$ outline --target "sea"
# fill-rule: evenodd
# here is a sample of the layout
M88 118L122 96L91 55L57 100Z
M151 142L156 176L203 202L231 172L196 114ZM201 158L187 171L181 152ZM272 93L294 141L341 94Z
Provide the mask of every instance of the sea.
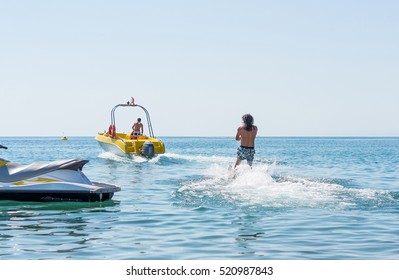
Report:
M0 260L266 260L399 260L399 137L257 137L255 159L251 169L244 161L237 169L233 169L238 143L231 137L160 137L165 143L166 153L148 161L140 157L129 159L104 152L93 137L70 137L68 141L61 141L59 137L0 137L0 143L9 149L0 151L0 157L22 164L74 158L89 159L83 170L90 179L118 185L122 189L108 202L32 202L0 201Z

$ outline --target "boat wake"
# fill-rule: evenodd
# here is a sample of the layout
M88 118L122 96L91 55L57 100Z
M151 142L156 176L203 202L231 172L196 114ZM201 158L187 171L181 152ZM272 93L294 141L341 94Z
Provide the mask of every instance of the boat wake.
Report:
M390 191L350 187L351 183L341 179L331 179L303 178L296 176L279 175L278 171L285 167L285 163L271 161L264 159L257 159L252 169L244 163L235 170L231 167L236 158L219 156L186 155L171 153L166 153L149 160L139 157L127 158L104 152L98 157L124 163L136 163L141 164L146 163L164 166L182 165L192 171L194 166L196 174L181 179L179 189L173 194L182 204L196 207L207 206L211 207L229 204L236 206L282 208L301 208L338 210L353 209L378 209L382 207L399 207L398 195ZM203 164L198 167L198 163Z
M378 208L382 206L397 205L398 203L391 192L387 191L367 189L358 189L346 187L342 185L318 180L288 177L280 177L274 176L276 165L261 164L253 167L252 169L246 165L240 165L236 170L228 169L224 166L217 164L213 164L205 173L201 179L182 182L181 186L175 194L177 198L182 199L185 204L190 204L198 206L232 203L239 206L282 208L306 208L342 210L347 209L372 208Z
M104 152L100 154L99 154L98 158L106 159L109 160L122 163L132 163L132 162L136 163L155 162L153 163L158 162L159 158L157 157L150 159L150 160L140 156L135 156L127 157L119 156L110 152Z
M228 164L234 161L234 159L230 157L210 156L198 156L184 155L172 153L166 153L155 157L151 159L147 159L143 157L138 156L126 157L116 155L110 152L103 152L97 157L123 163L152 163L164 165L173 164L184 164L190 162L195 162L210 163Z
M208 156L196 155L194 156L190 155L186 155L171 153L166 153L166 154L159 156L160 162L163 163L171 163L169 162L177 163L181 163L183 164L191 162L202 163L211 164L213 163L226 164L230 163L234 160L230 157L214 156Z

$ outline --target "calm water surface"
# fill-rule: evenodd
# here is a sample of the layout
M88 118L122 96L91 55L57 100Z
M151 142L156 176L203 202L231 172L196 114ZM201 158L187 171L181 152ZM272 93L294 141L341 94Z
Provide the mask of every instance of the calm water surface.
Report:
M0 157L23 164L69 158L90 159L83 171L92 180L114 183L122 187L122 191L115 194L112 201L100 203L45 203L0 201L0 259L250 259L399 259L399 138L258 138L253 170L244 164L234 173L228 167L234 163L237 143L231 138L163 138L168 153L150 161L122 158L103 152L92 137L72 138L66 142L55 138L20 138L2 137L0 143L10 148L0 151Z

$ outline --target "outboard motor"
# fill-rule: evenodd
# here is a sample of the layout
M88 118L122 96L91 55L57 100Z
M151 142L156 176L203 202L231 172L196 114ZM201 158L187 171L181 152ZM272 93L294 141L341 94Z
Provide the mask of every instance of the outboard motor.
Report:
M148 141L147 141L143 144L142 149L142 153L141 151L142 156L143 156L147 158L153 158L155 154L154 151L154 144L152 142Z

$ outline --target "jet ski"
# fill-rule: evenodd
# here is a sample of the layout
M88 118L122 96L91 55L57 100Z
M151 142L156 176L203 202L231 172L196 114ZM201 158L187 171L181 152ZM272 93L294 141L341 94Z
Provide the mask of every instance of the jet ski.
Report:
M110 200L116 192L120 191L120 187L114 185L98 182L90 181L82 171L83 167L89 160L74 159L62 160L50 162L38 162L27 165L22 165L0 158L0 200L35 201L41 201L45 202L58 201L89 202ZM0 145L0 148L6 149L6 147Z
M165 147L163 142L154 136L154 135L150 118L148 111L142 106L135 103L133 97L129 103L129 101L125 104L118 104L111 110L111 123L107 131L98 134L95 138L99 144L105 151L110 152L119 156L125 156L130 158L134 156L139 156L150 159L160 154L165 154ZM120 133L116 131L115 114L116 109L120 107L131 108L139 108L143 110L146 116L147 122L147 128L149 132L149 136L143 135L139 135Z

